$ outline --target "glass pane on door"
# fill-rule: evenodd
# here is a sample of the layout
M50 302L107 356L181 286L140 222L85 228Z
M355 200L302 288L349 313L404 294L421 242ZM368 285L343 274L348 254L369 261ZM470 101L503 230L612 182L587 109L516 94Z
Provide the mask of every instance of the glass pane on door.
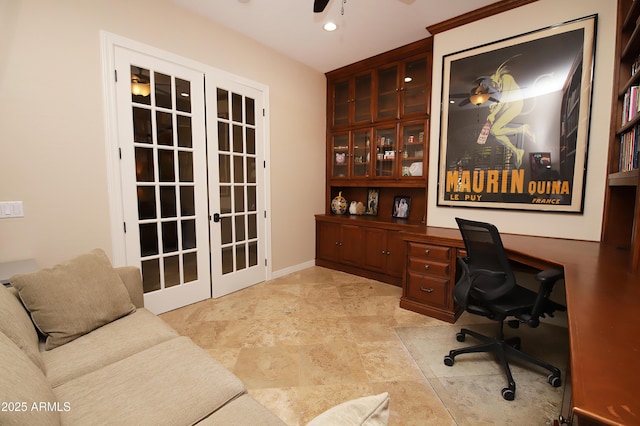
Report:
M198 280L196 230L194 188L194 174L191 119L190 82L167 74L131 65L132 99L132 117L133 121L138 215L138 225L144 293L147 293L192 282Z
M220 220L218 224L221 228L221 245L219 254L222 265L222 274L225 275L257 265L257 257L251 248L257 245L258 237L255 232L251 232L251 224L255 222L255 214L249 214L256 211L256 200L257 186L256 181L257 169L255 131L256 121L255 100L241 94L218 88L217 93L218 121L218 147Z
M398 93L397 74L398 76L397 66L394 66L379 70L378 69L377 116L379 119L390 118L396 118L397 114L397 103Z
M376 151L375 174L378 177L392 177L394 173L396 161L396 153L395 128L385 128L381 129L376 129Z
M353 169L352 167L354 177L369 177L370 153L370 147L371 143L370 130L353 132Z
M347 133L333 136L333 150L332 177L348 177L349 140L349 137Z
M403 94L404 98L403 105L403 115L422 112L426 114L427 90L427 62L426 58L422 58L405 63L405 73L403 79L403 85L404 89Z
M355 77L355 96L354 101L355 105L354 112L354 121L358 123L365 122L372 122L372 116L371 110L372 102L372 79L371 72L363 75Z
M425 145L424 141L425 135L425 125L421 124L405 125L402 128L402 157L401 176L406 177L420 177L424 176L423 168L425 152Z
M334 83L333 102L333 125L336 126L346 125L349 121L349 80Z

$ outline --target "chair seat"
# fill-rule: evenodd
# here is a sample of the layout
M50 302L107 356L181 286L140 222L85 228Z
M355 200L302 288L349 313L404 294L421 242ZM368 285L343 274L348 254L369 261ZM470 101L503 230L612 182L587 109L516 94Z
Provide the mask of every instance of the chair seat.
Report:
M516 284L509 293L495 300L490 301L491 310L495 313L505 317L508 316L515 316L524 312L530 312L535 304L537 296L537 293Z

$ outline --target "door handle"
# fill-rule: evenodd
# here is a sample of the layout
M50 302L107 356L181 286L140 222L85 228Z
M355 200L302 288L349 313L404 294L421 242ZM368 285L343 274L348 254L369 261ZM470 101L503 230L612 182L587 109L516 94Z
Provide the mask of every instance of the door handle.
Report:
M215 222L219 222L220 220L220 214L218 213L214 213L213 216L213 221Z

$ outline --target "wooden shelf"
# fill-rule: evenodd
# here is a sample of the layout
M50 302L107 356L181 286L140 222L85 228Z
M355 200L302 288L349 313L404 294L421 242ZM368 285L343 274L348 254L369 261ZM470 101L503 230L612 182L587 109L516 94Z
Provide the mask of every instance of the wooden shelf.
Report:
M608 186L638 186L639 173L638 169L626 172L620 172L610 173L608 176Z
M640 0L618 0L618 18L616 56L618 62L614 79L617 95L613 101L611 113L611 138L609 142L609 170L605 201L601 241L605 245L626 249L629 253L629 270L636 275L640 270L640 173L637 169L629 171L619 171L621 159L627 159L625 152L620 152L624 135L640 125L640 115L621 125L625 111L624 98L630 87L640 82L640 70L629 76L634 63L640 55Z

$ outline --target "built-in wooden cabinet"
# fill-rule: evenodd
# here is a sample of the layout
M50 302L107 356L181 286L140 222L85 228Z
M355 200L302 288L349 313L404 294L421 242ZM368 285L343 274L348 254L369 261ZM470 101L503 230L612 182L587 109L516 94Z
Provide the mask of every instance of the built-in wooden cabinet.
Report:
M330 262L335 262L359 268L363 266L365 251L365 247L363 244L364 233L365 229L363 227L346 223L342 224L328 221L317 221L317 233L319 236L317 239L317 257L324 259Z
M352 216L326 215L316 215L316 265L322 266L363 276L396 285L401 287L404 269L405 253L405 244L400 231L406 228L402 225L386 222L366 219L360 220Z
M603 224L602 242L629 252L629 267L633 272L638 273L640 262L640 175L638 169L638 140L640 136L640 111L638 99L632 100L631 97L639 91L640 78L640 1L628 0L618 0L618 30L616 47L617 69L613 79L616 93L612 108L612 126L609 147L608 170L608 182L606 194ZM630 105L636 105L635 111Z
M404 257L405 247L399 231L368 227L364 227L364 260L363 265L366 269L390 275L394 277L402 277L404 265Z
M377 121L424 116L428 111L430 82L426 81L429 75L430 57L424 52L413 57L379 67L375 73L375 117Z
M424 39L334 71L327 73L327 143L326 208L325 215L316 216L317 244L316 263L400 285L402 280L405 249L398 232L425 224L426 218L429 114L432 55L432 39ZM370 208L370 191L374 191L377 195L373 214L340 216L332 213L330 208L331 200L340 193L349 203L360 202ZM392 213L396 196L412 200L407 218L394 218Z
M357 74L338 78L329 82L328 89L329 98L331 103L331 114L327 117L331 127L336 128L344 127L362 124L369 124L373 122L373 71L366 71Z
M405 280L403 286L403 293L400 303L400 307L453 323L463 311L454 302L452 296L452 290L456 280L456 259L458 255L458 249L449 245L441 245L423 241L418 237L407 236Z

